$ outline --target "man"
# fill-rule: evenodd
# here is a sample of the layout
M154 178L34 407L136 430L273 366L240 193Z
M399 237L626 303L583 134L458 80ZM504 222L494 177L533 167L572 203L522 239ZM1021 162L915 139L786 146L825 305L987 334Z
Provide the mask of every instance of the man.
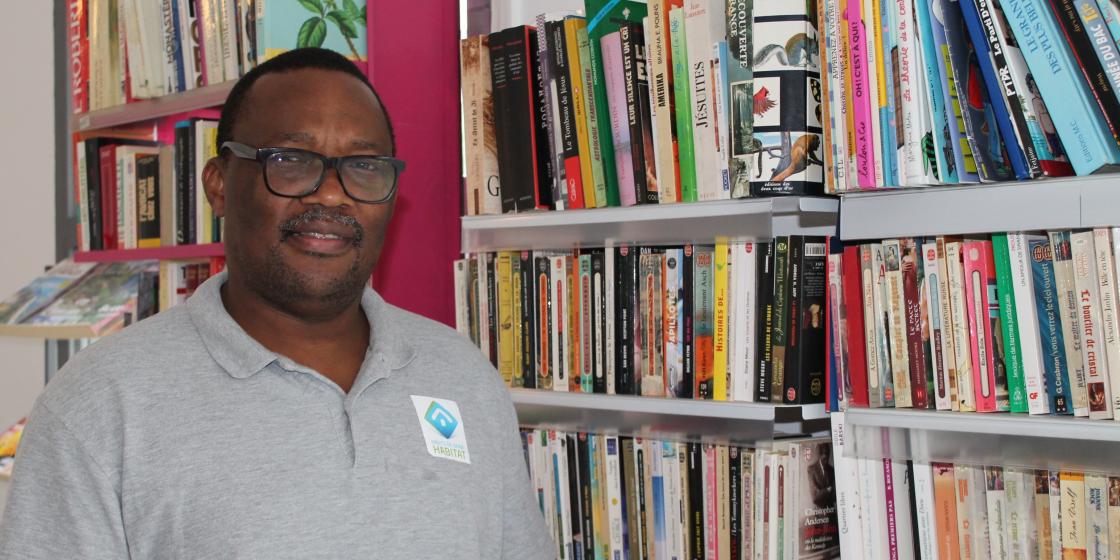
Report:
M550 558L554 550L529 485L512 405L498 375L470 343L445 327L389 305L367 286L392 213L400 170L388 115L372 87L350 62L329 50L303 49L274 58L246 74L233 89L223 109L218 135L221 155L208 163L202 178L215 214L224 217L228 271L209 280L186 302L83 350L55 377L36 404L25 434L0 535L0 559L327 558Z

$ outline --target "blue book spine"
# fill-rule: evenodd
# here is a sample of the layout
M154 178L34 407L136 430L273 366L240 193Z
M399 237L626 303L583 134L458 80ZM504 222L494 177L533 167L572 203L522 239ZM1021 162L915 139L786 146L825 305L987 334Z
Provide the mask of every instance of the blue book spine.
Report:
M176 0L170 0L170 4L172 15L172 21L174 37L174 52L176 76L176 91L186 91L186 82L184 62L183 57L182 42L180 38L182 33L180 22L179 2Z
M925 71L925 79L932 117L933 134L931 134L932 146L923 145L924 152L933 149L936 163L935 172L939 181L952 184L958 182L948 126L949 122L946 112L945 102L941 88L942 76L937 62L940 57L933 38L933 31L930 12L930 0L915 0L914 7L918 30L918 41L922 49L922 59Z
M1099 0L1098 6L1115 44L1120 48L1120 3L1115 0Z
M992 54L988 41L988 34L974 0L961 0L960 4L964 20L975 51L977 62L988 91L990 103L1013 170L1017 179L1026 179L1032 177L1026 158L1011 121L1006 100L1003 95L1004 91L1003 82L997 76ZM991 14L986 14L986 21L991 22Z
M1114 95L1120 96L1120 53L1096 0L1075 0L1078 15L1089 37L1096 55L1112 87ZM1107 4L1109 0L1103 0Z
M880 128L883 150L884 186L896 186L900 185L898 169L898 154L896 104L894 82L897 76L898 56L896 44L897 26L894 16L894 10L890 0L880 0L880 15L883 53L880 53L884 70L884 89L886 93L886 107L879 107L880 119Z
M1023 55L1044 99L1053 101L1047 107L1069 159L1077 175L1092 174L1104 166L1120 164L1120 150L1095 102L1059 27L1044 0L1001 0L1005 15L1014 33Z
M1027 239L1031 260L1034 294L1042 348L1046 388L1052 413L1065 415L1072 414L1070 382L1065 353L1065 345L1060 316L1059 297L1054 271L1052 250L1048 239L1044 236L1032 236Z
M950 10L950 0L930 0L930 17L933 41L935 45L935 54L941 78L940 84L945 105L950 142L958 183L974 183L980 181L965 130L965 118L962 106L962 101L958 98L954 70L950 60L950 54L946 33L946 25L959 24L959 10ZM954 22L948 19L950 13L958 16Z

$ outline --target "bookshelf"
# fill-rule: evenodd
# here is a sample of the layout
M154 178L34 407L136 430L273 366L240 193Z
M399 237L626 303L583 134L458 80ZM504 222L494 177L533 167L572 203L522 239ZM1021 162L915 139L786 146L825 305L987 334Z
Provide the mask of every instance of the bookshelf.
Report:
M843 194L840 198L840 237L845 240L880 239L893 237L980 233L1110 226L1120 223L1120 194L1116 190L1117 177L1102 175L944 187L939 186L902 189L889 189Z
M221 106L236 81L227 81L222 83L207 86L150 100L145 100L93 111L74 116L71 125L74 131L81 132L146 121L196 110Z
M852 456L862 458L892 458L898 460L932 461L986 465L1004 465L1038 469L1064 469L1111 472L1120 461L1120 422L1060 416L1036 416L916 410L849 408L845 414ZM888 433L894 442L905 442L905 445L892 445L887 453L880 443Z
M733 241L767 240L776 235L833 235L836 229L838 202L835 198L813 197L790 197L784 198L730 200L666 205L648 205L577 210L462 217L462 253L473 253L486 251L591 246L620 242L644 245L677 245L710 242L721 236Z
M719 401L558 392L530 389L509 389L521 424L524 428L547 428L568 431L585 431L660 439L758 446L778 437L820 432L828 429L828 418L824 405L778 405Z
M117 250L85 251L76 252L73 257L76 262L118 262L144 260L182 260L201 259L224 256L224 246L220 243L211 243L196 245L186 245L152 248Z

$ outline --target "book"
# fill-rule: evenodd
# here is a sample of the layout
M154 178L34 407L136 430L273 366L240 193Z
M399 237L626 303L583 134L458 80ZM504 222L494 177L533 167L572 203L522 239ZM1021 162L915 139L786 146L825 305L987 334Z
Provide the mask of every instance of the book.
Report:
M1074 286L1077 292L1077 311L1079 318L1082 362L1085 373L1090 418L1112 418L1111 394L1109 384L1107 353L1106 346L1102 331L1102 314L1099 295L1099 284L1096 277L1096 256L1093 231L1074 231L1070 236L1072 257Z
M1049 235L1059 298L1059 304L1066 360L1070 372L1069 376L1072 407L1075 416L1089 416L1087 376L1082 354L1082 331L1080 309L1078 304L1079 298L1075 283L1073 259L1069 231L1051 231Z
M497 140L495 135L494 102L490 72L490 51L488 34L463 39L460 43L460 59L466 142L466 191L464 199L466 215L497 214L501 212L500 183L498 168Z
M1049 241L1045 236L1027 236L1033 281L1033 287L1044 370L1044 384L1047 400L1047 410L1056 414L1073 414L1071 395L1069 367L1066 360L1066 346L1062 325L1062 314L1053 258L1054 254Z
M256 9L255 22L256 61L260 63L289 50L304 47L318 47L336 51L356 62L367 61L367 17L366 0L358 0L340 3L340 9L327 10L328 6L321 3L293 3L274 0L254 0ZM227 79L236 77L227 75Z

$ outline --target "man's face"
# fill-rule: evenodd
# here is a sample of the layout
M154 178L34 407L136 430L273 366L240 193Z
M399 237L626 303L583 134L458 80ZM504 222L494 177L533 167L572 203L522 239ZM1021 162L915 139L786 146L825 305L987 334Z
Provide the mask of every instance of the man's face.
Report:
M204 177L215 213L225 218L225 241L231 276L240 275L240 281L262 297L293 315L314 320L316 314L331 315L357 299L377 263L394 203L372 204L357 202L344 193L338 174L330 168L317 192L300 198L284 198L268 192L260 162L237 158L228 153L213 163ZM240 116L232 131L232 140L255 147L290 147L314 151L330 157L350 155L392 155L392 146L384 113L373 93L354 77L341 72L311 69L264 75L250 89L243 102Z

